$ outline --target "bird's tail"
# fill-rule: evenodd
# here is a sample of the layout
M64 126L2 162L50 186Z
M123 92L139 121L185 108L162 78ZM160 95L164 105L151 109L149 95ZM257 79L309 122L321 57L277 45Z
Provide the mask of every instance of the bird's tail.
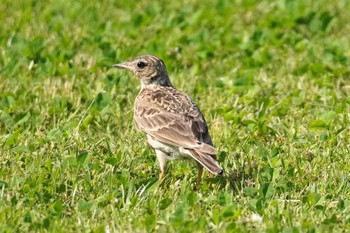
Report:
M220 167L215 159L215 155L217 154L217 150L213 147L207 144L202 144L204 145L198 148L188 149L187 149L190 153L193 158L209 171L214 174L218 174L223 175L223 169Z

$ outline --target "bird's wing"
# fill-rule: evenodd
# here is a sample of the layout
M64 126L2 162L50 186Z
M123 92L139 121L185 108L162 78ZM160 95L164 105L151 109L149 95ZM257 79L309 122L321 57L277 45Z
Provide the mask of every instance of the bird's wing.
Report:
M217 153L216 149L203 140L203 137L208 137L210 139L206 123L200 111L190 98L174 89L171 90L167 89L156 92L158 91L153 90L148 92L144 89L143 98L138 98L135 104L134 120L137 128L145 132L159 141L172 145L191 149L198 148L202 148L204 153L214 155Z

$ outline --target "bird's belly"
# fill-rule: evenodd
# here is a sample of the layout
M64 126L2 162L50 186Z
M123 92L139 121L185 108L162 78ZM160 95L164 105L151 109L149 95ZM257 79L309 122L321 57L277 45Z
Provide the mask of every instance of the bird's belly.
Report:
M157 150L159 150L163 152L168 156L164 157L169 160L180 159L186 159L190 157L186 154L181 153L180 150L182 151L182 148L177 147L166 144L158 141L152 138L151 136L147 135L148 139L148 141L153 148Z

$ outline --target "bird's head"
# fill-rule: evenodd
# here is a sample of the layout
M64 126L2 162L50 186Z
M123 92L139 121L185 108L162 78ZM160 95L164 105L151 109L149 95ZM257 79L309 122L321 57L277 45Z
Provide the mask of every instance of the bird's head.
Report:
M150 55L143 55L138 57L131 61L118 64L114 64L113 67L124 69L131 71L138 77L140 78L142 88L150 85L171 86L172 85L168 76L165 64L162 60L154 56Z

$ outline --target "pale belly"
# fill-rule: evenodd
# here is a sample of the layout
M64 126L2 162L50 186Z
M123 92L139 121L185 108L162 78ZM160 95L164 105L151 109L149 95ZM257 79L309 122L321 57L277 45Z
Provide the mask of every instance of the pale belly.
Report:
M168 156L164 157L169 160L182 159L188 159L191 157L189 152L183 148L181 147L177 147L166 144L163 143L153 139L151 136L147 135L148 141L153 148L157 150L159 150L163 152Z

